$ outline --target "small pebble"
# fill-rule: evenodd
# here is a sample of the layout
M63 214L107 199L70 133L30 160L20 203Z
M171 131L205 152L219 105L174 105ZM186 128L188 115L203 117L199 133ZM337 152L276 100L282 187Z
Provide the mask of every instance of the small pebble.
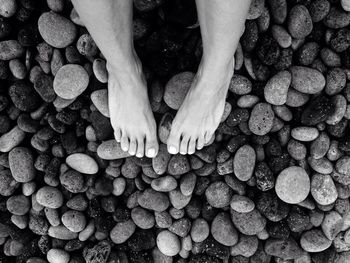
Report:
M40 188L36 194L36 199L39 204L45 207L51 208L54 209L61 207L63 204L63 197L61 192L57 189L53 187L49 186L45 186L41 188Z
M181 247L180 242L177 236L171 232L167 230L162 230L157 236L157 246L158 248L164 255L172 257L177 255L180 251Z

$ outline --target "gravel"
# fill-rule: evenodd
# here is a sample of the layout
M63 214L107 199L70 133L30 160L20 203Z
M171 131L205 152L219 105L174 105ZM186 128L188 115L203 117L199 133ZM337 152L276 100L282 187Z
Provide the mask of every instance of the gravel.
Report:
M0 262L50 263L87 262L91 263L122 262L228 262L232 263L305 262L331 262L344 263L350 261L350 135L350 88L347 82L350 78L350 7L345 0L314 0L300 1L272 0L253 0L243 34L235 56L235 73L230 82L224 112L214 139L201 150L189 156L168 154L166 144L172 121L192 84L202 53L202 44L193 1L135 0L134 36L135 48L143 64L150 102L158 126L159 152L155 158L137 158L125 153L113 138L108 105L108 64L68 0L0 0Z

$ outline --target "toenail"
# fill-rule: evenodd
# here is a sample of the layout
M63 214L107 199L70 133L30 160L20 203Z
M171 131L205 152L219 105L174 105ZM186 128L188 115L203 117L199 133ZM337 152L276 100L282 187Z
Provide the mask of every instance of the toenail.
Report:
M186 155L186 152L180 152L181 155Z
M139 158L142 158L144 156L140 153L138 153L135 155Z
M177 152L176 148L173 146L169 146L169 149L168 150L170 154L176 154Z
M148 151L148 157L154 157L155 155L155 149L154 148L150 148Z
M128 147L122 147L123 152L124 151L128 151Z

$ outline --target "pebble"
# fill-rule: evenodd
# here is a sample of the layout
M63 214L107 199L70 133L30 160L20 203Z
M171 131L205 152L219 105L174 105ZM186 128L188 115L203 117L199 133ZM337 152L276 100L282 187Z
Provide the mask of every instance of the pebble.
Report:
M220 181L216 181L216 182L211 183L205 191L206 200L207 200L210 205L216 208L222 208L229 205L232 197L233 193L232 189L225 183Z
M344 156L337 160L335 167L338 172L346 176L350 176L350 157L348 156Z
M40 188L36 194L36 199L39 204L45 207L56 209L62 206L63 204L63 196L61 192L56 188L49 186L42 186L44 187Z
M210 230L213 237L217 242L226 246L233 246L237 243L239 238L238 233L232 222L229 214L225 212L220 212L222 213L217 214L213 221L212 221Z
M328 95L334 95L339 93L345 88L346 84L346 75L343 69L339 68L332 68L327 72L326 79L325 93Z
M343 118L346 112L347 107L347 103L345 97L339 94L332 97L332 102L335 107L333 114L329 115L326 121L327 124L331 125L335 125L339 123Z
M151 186L155 191L162 192L169 192L177 188L177 182L175 178L169 175L165 176L163 176L159 178L152 180L151 185Z
M97 79L98 80L102 83L107 83L108 79L108 74L106 66L106 61L98 58L93 61L93 70L94 74Z
M87 34L82 34L77 41L76 46L79 53L84 56L91 57L95 56L98 52L98 48L96 44L92 38L90 34L86 33Z
M339 234L342 229L343 225L343 219L341 215L338 212L334 211L330 211L325 214L324 219L321 226L323 232L326 237L330 240L334 240L337 235Z
M233 92L234 94L241 95L249 94L251 92L252 88L252 84L250 80L244 76L237 74L235 74L232 78L230 82L229 89L229 91Z
M120 143L119 143L114 140L107 140L109 141L105 141L100 144L97 149L97 153L100 158L107 160L113 160L125 158L130 156L131 155L127 152L124 152L121 148Z
M151 210L159 212L165 211L169 206L170 202L168 197L165 193L158 192L150 188L149 188L142 192L138 198L138 202L141 207Z
M77 29L75 25L71 21L64 17L56 13L51 11L52 12L46 12L42 14L39 18L38 23L38 27L40 34L45 41L52 46L56 48L64 48L68 46L73 43L76 38L77 34Z
M21 45L17 40L6 40L4 41L0 41L0 60L10 60L22 57L24 53L24 49Z
M135 231L136 227L136 226L132 220L130 218L128 221L122 222L117 223L110 232L110 237L114 244L121 244L123 243L131 237Z
M187 156L179 154L175 154L177 155L173 155L169 161L167 170L170 175L176 176L184 174L190 171L191 168Z
M241 233L239 240L237 244L232 247L231 246L230 252L231 256L236 256L240 255L247 258L251 257L258 249L258 246L259 242L257 237L255 236L249 236L242 234Z
M32 153L28 148L22 147L15 147L10 151L9 156L9 164L12 175L17 182L23 183L28 182L34 179L36 174L36 172L34 166L34 158Z
M296 127L291 130L291 136L295 139L299 141L305 142L309 142L314 140L319 136L319 132L317 128L312 127L300 126L301 127Z
M186 196L190 196L193 192L195 188L197 179L196 174L191 172L181 176L180 185L180 190L182 194Z
M274 113L270 104L266 103L259 103L254 106L254 107L251 113L250 118L248 123L249 127L249 130L253 133L261 136L266 134L271 130L273 125Z
M329 205L333 203L334 203L338 196L337 190L333 181L330 175L319 174L315 174L312 176L311 183L311 193L316 202L321 205Z
M73 232L68 229L63 225L59 225L57 226L50 226L48 230L48 234L50 237L62 240L73 240L77 238L78 237L78 233Z
M171 157L170 153L167 150L167 146L164 144L160 144L159 146L158 155L153 158L152 159L152 166L156 174L161 175L165 173L168 167L168 164Z
M80 153L76 153L69 155L66 159L66 163L72 168L77 171L81 173L88 174L96 174L98 171L98 166L96 162L93 158L86 154Z
M344 10L349 12L350 10L350 3L346 0L342 0L340 1L342 6L342 7Z
M186 207L190 201L191 199L191 195L186 196L182 194L180 190L178 188L169 192L169 196L170 202L173 207L177 209L182 209Z
M276 184L275 189L278 196L284 202L292 204L296 204L301 202L306 199L310 191L310 180L308 175L304 169L300 167L296 166L292 166L283 170L278 176L276 180ZM291 185L296 187L290 187Z
M137 208L133 208L131 212L131 217L136 226L137 226L142 229L148 229L152 228L155 224L155 219L153 214L147 210L139 207L135 207Z
M30 209L30 203L29 198L23 195L16 195L14 196L9 197L6 202L6 207L8 211L14 215L16 215L21 216L26 214Z
M292 44L292 38L291 36L285 28L279 25L273 25L271 29L273 38L275 39L282 48L287 48L291 46Z
M303 253L302 249L301 249L297 243L293 238L289 237L288 239L268 239L265 244L264 248L266 253L273 256L280 258L282 258L285 260L290 260L299 258Z
M230 210L231 214L231 219L234 225L240 233L247 235L255 235L262 231L265 228L266 224L266 219L261 215L259 211L255 209L250 212L246 213L241 213L237 212L232 209Z
M298 91L303 93L310 94L314 94L324 89L326 82L325 78L320 71L308 67L298 66L291 66L290 70L292 77L291 86Z
M70 257L69 253L64 250L55 248L51 248L47 253L47 259L49 263L68 263L70 259Z
M309 12L307 8L303 5L296 5L289 11L288 28L289 32L293 38L299 39L303 39L304 38L310 34L313 28L313 23Z
M256 154L254 149L249 145L243 145L243 146L239 148L235 154L233 161L233 171L235 175L239 180L244 181L248 181L252 176L254 171L256 159Z
M196 218L192 223L192 225L190 233L192 240L192 241L197 242L202 242L206 239L208 238L210 230L208 223L204 219L200 218Z
M94 105L102 115L108 118L110 117L109 111L108 96L108 90L106 89L101 89L99 90L93 91L90 96L91 100L92 101Z
M252 200L245 196L237 195L233 195L232 199L230 204L231 208L237 212L242 213L247 213L252 211L253 209L254 211L255 206L254 202Z
M335 29L347 27L350 23L350 16L349 12L346 12L340 8L336 7L331 7L330 10L327 15L323 20L323 22L328 28Z
M182 72L172 77L167 83L165 87L164 98L165 103L171 108L175 110L179 109L191 85L194 78L194 74L191 72Z
M158 249L165 255L171 257L175 256L180 252L181 246L180 242L177 236L171 232L167 230L163 230L157 235L157 239L156 240Z
M282 105L286 103L287 99L288 89L291 83L291 76L290 72L286 71L281 71L275 75L271 78L269 80L266 84L264 88L264 94L265 100L269 103L273 105Z
M17 181L15 181L9 169L4 170L0 171L0 195L5 196L11 196L15 191L18 188L19 184Z
M68 210L62 215L61 220L64 226L68 229L73 232L79 232L83 230L85 228L86 224L86 219L83 213L79 211L72 210Z
M17 82L10 86L8 93L9 92L10 97L16 108L20 109L19 110L27 112L32 111L38 108L39 107L40 99L39 95L35 92L35 90L26 83L24 82Z
M89 76L85 69L81 66L77 64L68 64L61 67L56 74L54 79L53 86L54 90L58 96L64 99L73 99L79 96L87 87L89 83Z
M311 253L320 252L325 250L331 246L332 242L332 241L327 238L320 229L313 229L305 232L301 235L300 242L301 247L306 251Z

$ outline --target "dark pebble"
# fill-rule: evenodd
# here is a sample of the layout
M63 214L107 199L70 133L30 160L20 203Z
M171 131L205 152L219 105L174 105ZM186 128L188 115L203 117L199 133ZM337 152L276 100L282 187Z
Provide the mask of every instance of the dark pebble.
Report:
M22 131L30 133L34 133L39 129L40 125L41 124L37 121L32 119L29 114L24 113L24 114L19 115L17 122L18 126Z
M99 112L97 111L92 111L90 115L90 119L95 130L97 139L100 140L104 140L108 138L112 133L113 131L112 127L110 123L110 119L104 116Z
M267 35L265 35L258 39L257 47L256 49L257 55L261 62L265 64L266 65L271 65L276 64L279 58L280 54L280 49L278 44L275 39Z
M262 191L267 191L273 188L275 183L275 179L273 173L266 162L258 162L255 168L255 175L257 188Z
M40 73L36 78L34 83L34 87L37 92L44 101L49 103L54 101L56 97L56 95L53 88L53 79L48 75L44 73Z
M18 32L18 40L21 45L25 47L34 46L39 43L40 39L39 31L38 30L37 25L36 25L31 24L27 25Z
M23 82L18 82L9 87L9 95L12 101L17 108L22 111L32 111L39 107L40 103L40 99L33 88L32 88L27 84Z
M152 249L156 244L155 238L154 234L152 230L148 230L140 229L134 233L127 241L127 245L128 247L131 251L140 252L140 251Z
M305 125L308 125L312 126L324 121L332 114L334 110L334 106L330 99L324 96L319 96L317 97L306 104L306 108L304 109L302 114L301 117L301 123Z
M256 201L256 207L265 217L271 221L276 222L280 221L288 216L289 210L289 206L278 198L277 195L272 192L263 192Z

